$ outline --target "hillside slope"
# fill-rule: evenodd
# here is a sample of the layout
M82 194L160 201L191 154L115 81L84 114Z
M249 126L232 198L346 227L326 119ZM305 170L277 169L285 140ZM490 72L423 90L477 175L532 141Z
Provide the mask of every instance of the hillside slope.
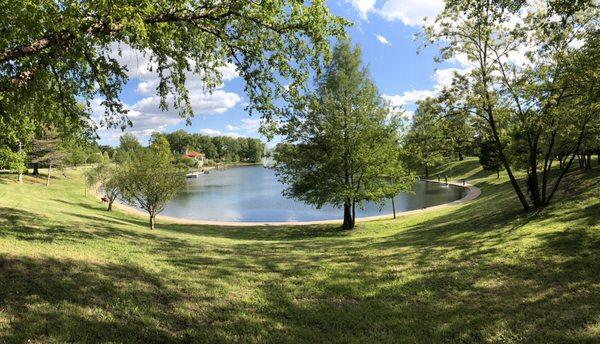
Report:
M133 342L156 343L183 342L423 342L573 343L600 342L600 169L573 172L553 206L536 215L521 212L505 177L483 172L472 159L444 167L441 171L455 179L466 178L484 191L476 201L430 213L360 224L356 230L344 233L335 226L233 228L183 225L159 223L156 231L146 229L146 220L117 211L110 213L93 197L86 197L80 172L68 170L68 178L55 179L49 189L33 178L22 185L0 178L0 342Z

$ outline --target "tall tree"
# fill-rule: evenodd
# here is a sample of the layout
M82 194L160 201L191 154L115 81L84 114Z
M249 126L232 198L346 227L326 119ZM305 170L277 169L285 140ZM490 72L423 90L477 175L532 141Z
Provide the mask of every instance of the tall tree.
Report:
M298 110L295 124L286 126L286 144L280 145L277 151L275 171L280 181L287 185L283 195L320 207L326 204L344 207L343 229L354 229L356 216L356 205L366 201L384 202L386 198L410 187L412 179L401 163L398 130L400 124L398 115L391 112L378 93L376 86L369 78L367 69L362 67L360 48L351 48L349 41L342 41L334 48L332 62L326 66L325 71L317 80L317 86L308 108Z
M590 33L597 29L598 8L595 1L582 1L570 2L545 0L536 2L520 1L486 1L455 0L446 2L445 8L432 25L425 28L428 41L442 44L441 57L447 59L460 55L467 58L470 66L461 81L453 86L462 90L461 105L473 116L473 120L483 136L491 138L492 147L507 173L518 199L525 210L547 206L565 174L569 169L588 127L592 114L578 106L564 107L581 93L581 85L577 85L574 70L579 42L585 42ZM551 173L554 160L560 151L566 151L569 158L557 178ZM529 200L512 170L516 168L524 168L528 173L527 184Z

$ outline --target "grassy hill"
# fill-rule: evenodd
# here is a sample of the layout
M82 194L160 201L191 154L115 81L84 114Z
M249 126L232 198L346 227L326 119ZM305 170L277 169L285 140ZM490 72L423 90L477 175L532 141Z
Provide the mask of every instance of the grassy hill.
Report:
M359 224L356 230L347 233L331 225L279 228L234 228L182 225L159 223L156 231L147 230L146 220L117 211L110 213L95 198L85 195L80 171L68 170L67 177L53 180L50 189L31 177L22 186L9 179L0 179L0 342L133 342L156 343L183 342L400 342L591 343L600 341L600 169L571 173L554 205L538 214L522 213L505 177L481 171L474 159L445 166L441 171L454 179L465 178L482 189L482 196L474 202L423 214Z

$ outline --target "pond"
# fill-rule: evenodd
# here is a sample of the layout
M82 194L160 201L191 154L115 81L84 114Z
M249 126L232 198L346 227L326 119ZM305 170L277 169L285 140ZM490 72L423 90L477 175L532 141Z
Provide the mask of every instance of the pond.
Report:
M187 187L170 202L162 214L175 217L200 220L246 222L277 222L310 221L341 219L343 214L341 209L328 206L319 209L301 202L288 199L281 194L284 187L277 179L273 170L259 166L238 167L218 170L211 170L209 174L204 174L195 179L187 179ZM466 191L462 188L434 183L418 182L413 187L414 194L401 193L395 199L396 211L399 212L429 207L454 201L463 197ZM362 217L389 214L393 213L390 200L382 208L379 204L366 203L363 210L357 207L357 216Z

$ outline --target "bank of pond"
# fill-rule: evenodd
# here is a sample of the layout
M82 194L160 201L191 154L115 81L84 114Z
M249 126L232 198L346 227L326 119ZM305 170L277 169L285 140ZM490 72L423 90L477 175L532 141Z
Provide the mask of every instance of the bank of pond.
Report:
M282 194L284 187L277 179L272 169L258 165L215 170L207 174L198 175L198 178L187 179L186 186L167 206L162 214L173 217L197 220L237 222L288 222L333 220L341 218L341 210L331 206L325 206L319 209L301 202L285 198ZM455 201L465 196L467 190L457 186L419 181L413 187L411 193L401 193L394 198L396 212L401 212L425 208ZM391 214L393 210L391 199L383 205L373 203L367 203L357 210L357 217L364 217Z

